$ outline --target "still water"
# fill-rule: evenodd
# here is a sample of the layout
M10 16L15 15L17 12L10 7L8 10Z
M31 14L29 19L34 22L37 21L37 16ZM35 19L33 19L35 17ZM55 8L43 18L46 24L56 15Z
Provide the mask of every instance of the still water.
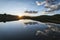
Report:
M43 35L41 34L46 35L48 34L46 33L51 31L49 30L53 31L57 31L56 32L60 33L60 24L48 23L44 23L36 21L30 20L25 20L27 19L23 20L19 20L17 21L5 22L7 23L0 22L0 39L5 40L5 39L8 40L6 39L13 40L40 40L41 36L40 38L40 34ZM59 36L59 38L60 38L60 37ZM42 38L42 40L43 40L43 39ZM59 35L60 35L60 34L59 34Z

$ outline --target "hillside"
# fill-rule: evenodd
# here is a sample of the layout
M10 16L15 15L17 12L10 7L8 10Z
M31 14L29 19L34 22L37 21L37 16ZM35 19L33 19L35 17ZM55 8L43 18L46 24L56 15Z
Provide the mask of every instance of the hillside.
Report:
M60 14L57 14L52 16L44 15L43 15L35 17L24 16L23 19L30 19L42 22L45 22L56 23L60 24Z
M0 15L0 22L11 21L13 21L23 19L29 19L38 21L43 22L55 23L60 24L60 14L52 15L54 16L43 15L34 17L28 16L22 16L22 18L19 18L19 16L15 15L1 14Z
M12 21L19 20L18 16L14 15L6 14L0 14L0 22Z

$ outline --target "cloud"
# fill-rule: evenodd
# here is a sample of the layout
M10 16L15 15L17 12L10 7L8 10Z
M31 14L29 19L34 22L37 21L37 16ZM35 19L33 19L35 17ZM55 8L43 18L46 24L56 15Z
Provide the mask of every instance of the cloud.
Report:
M57 1L59 0L47 0L49 1L44 1L42 2L36 1L36 4L39 6L44 5L42 4L46 4L43 6L48 9L44 11L47 12L51 12L55 11L60 10L60 2Z
M60 4L56 4L58 5L52 5L47 9L49 13L50 12L60 10Z
M38 11L25 11L25 13L38 13Z
M46 1L42 2L36 1L36 4L39 6L44 4L45 2Z
M51 12L55 10L53 9L48 8L45 12Z

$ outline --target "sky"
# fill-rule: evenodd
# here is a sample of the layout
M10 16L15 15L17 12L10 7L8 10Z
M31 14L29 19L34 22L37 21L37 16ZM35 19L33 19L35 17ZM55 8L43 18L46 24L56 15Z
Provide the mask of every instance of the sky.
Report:
M36 1L39 1L42 2L46 0L0 0L0 14L8 13L7 14L12 14L12 15L32 15L35 16L35 15L46 15L46 13L43 12L46 10L46 8L44 8L43 4L42 6L37 6ZM38 13L35 14L27 14L23 12L27 10L38 11ZM59 10L58 11L52 12L50 14L59 14L60 12ZM47 13L48 14L48 13Z

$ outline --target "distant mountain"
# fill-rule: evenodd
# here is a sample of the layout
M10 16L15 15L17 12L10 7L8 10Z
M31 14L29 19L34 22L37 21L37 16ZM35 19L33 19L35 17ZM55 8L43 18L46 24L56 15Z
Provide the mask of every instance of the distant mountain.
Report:
M24 19L30 19L42 22L46 22L55 23L59 23L60 25L60 14L57 14L52 16L44 15L39 16L35 17L25 16L21 17Z
M19 20L18 16L14 15L6 14L0 14L0 22L12 21Z
M55 23L60 24L60 14L52 15L54 16L43 15L34 17L28 16L22 16L22 18L19 18L19 16L15 15L4 14L0 14L0 22L13 21L23 19L29 19L38 21L43 22Z

